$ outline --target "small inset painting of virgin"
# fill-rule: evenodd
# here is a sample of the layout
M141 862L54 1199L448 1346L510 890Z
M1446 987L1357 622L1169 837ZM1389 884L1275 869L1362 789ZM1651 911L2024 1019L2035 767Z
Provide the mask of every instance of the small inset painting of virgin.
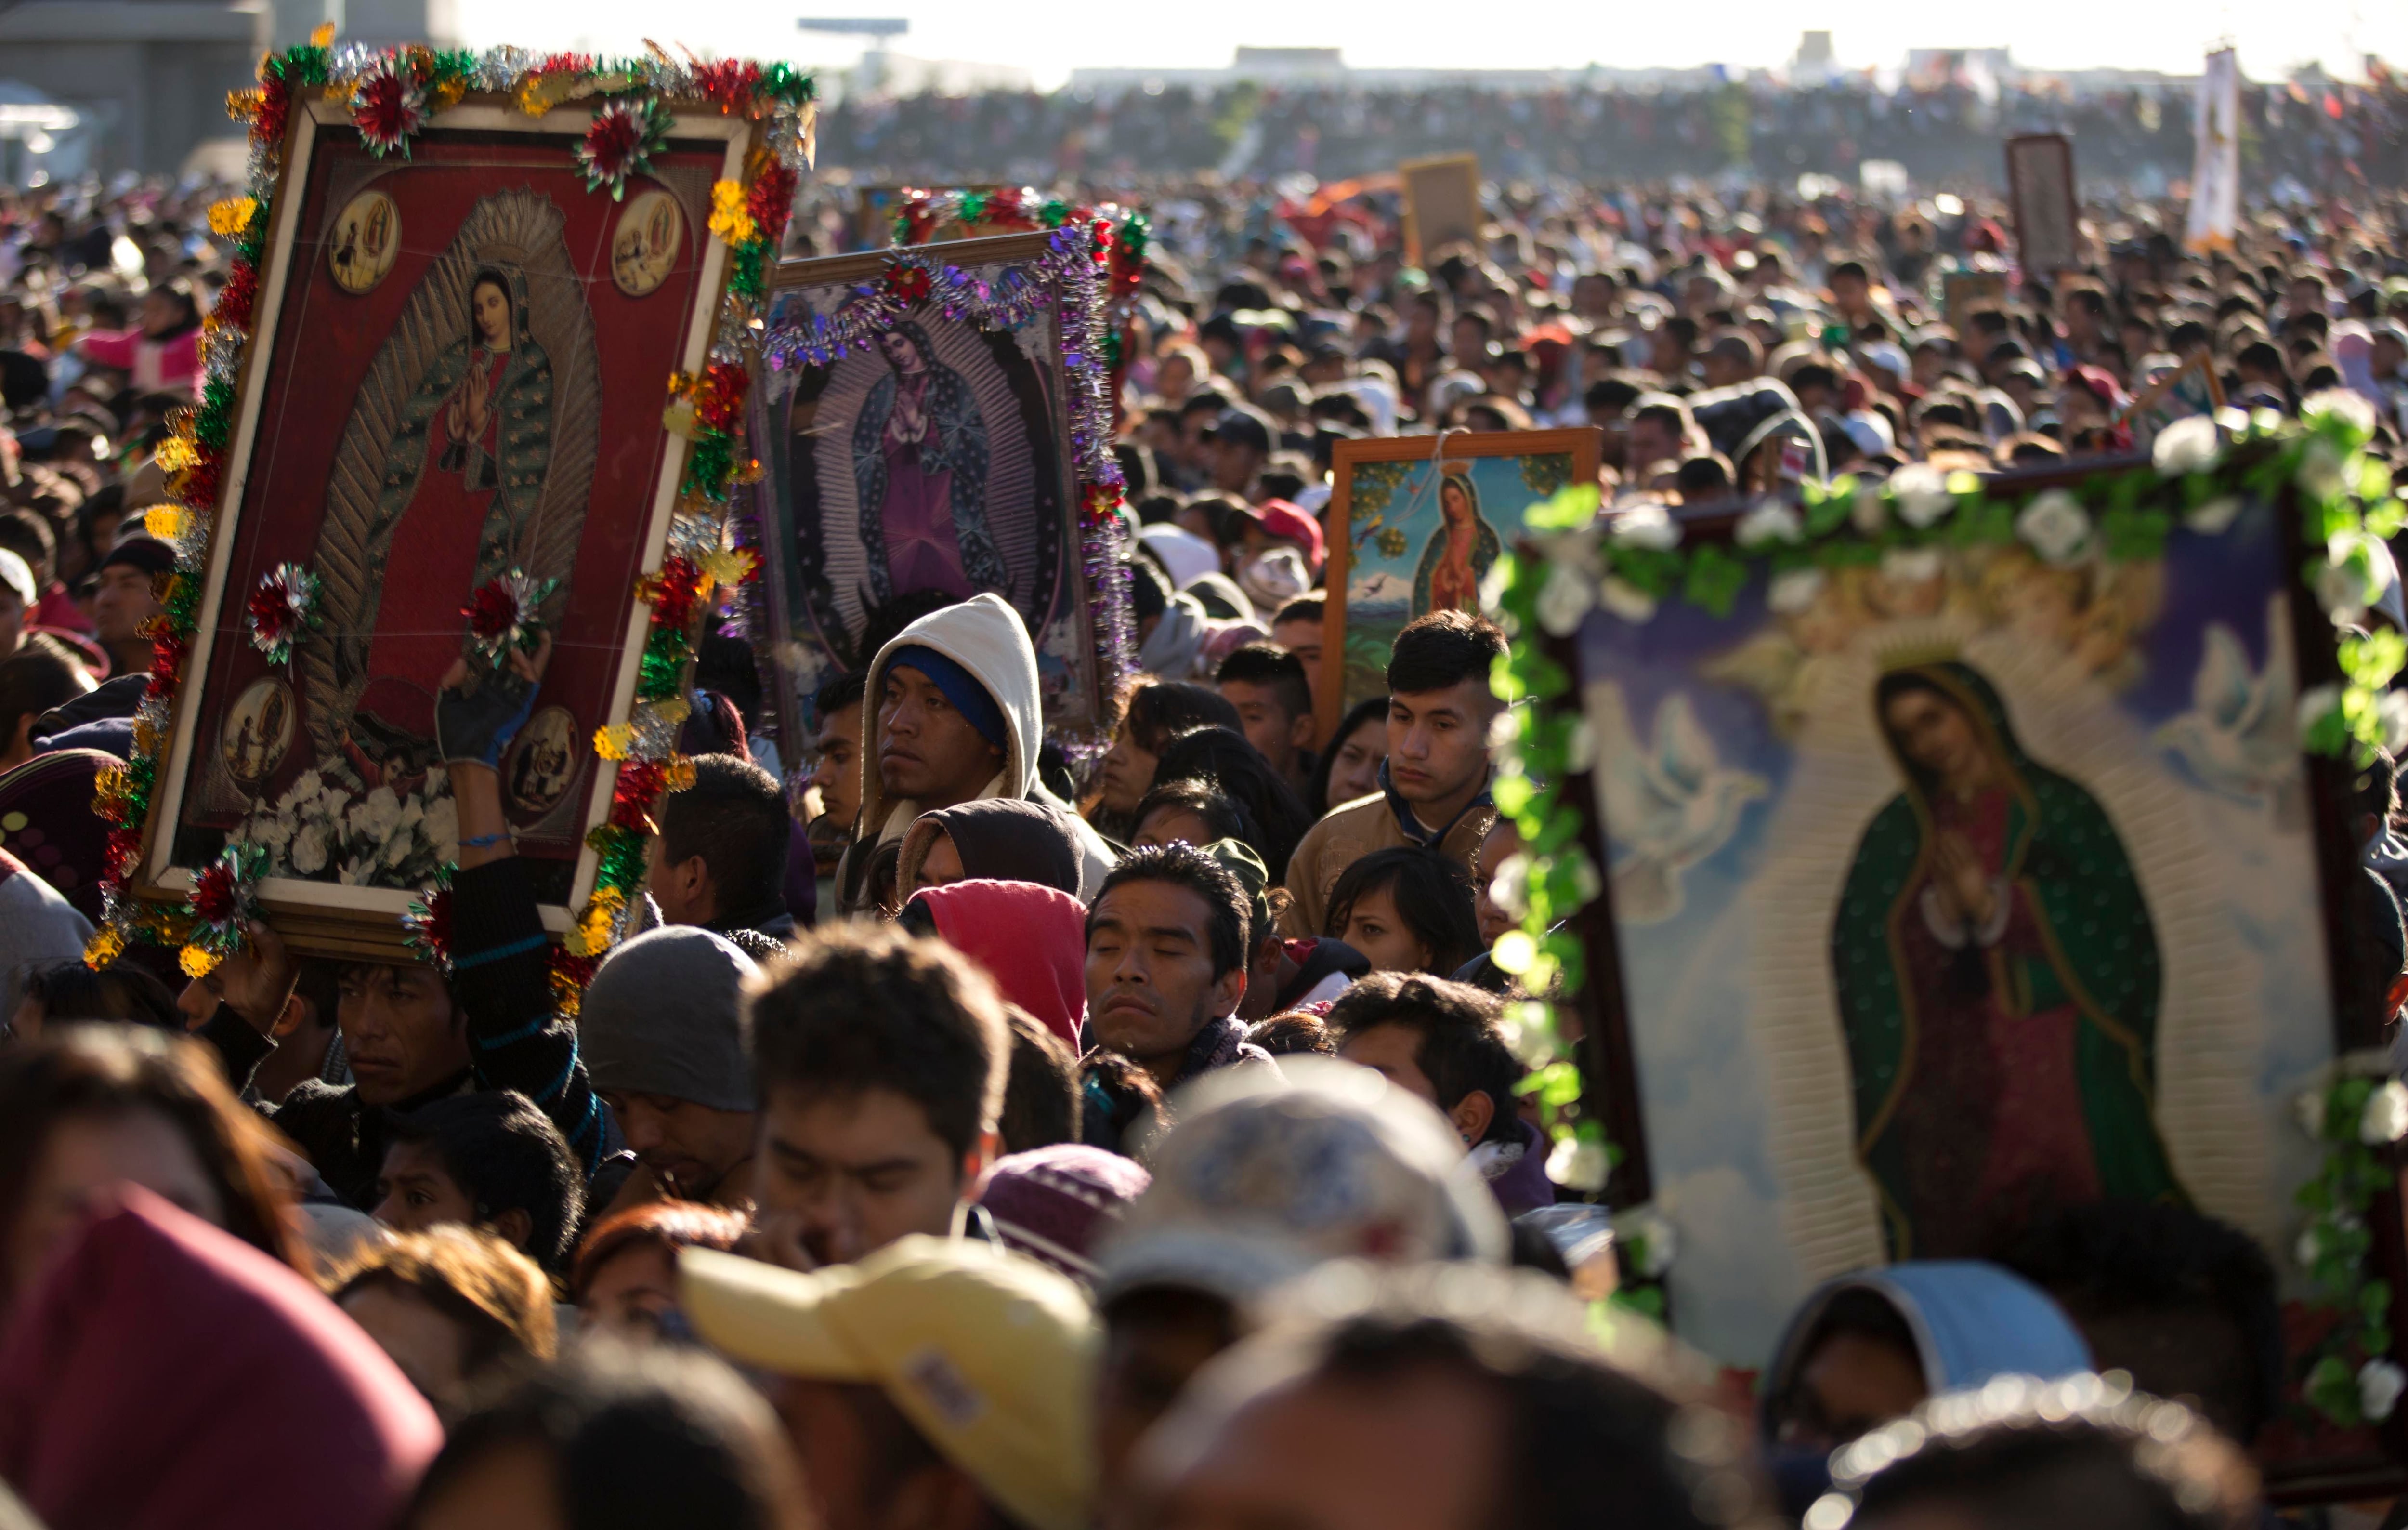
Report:
M225 714L220 729L219 753L227 772L246 793L255 792L283 760L294 735L296 712L290 688L279 679L262 678L246 686Z

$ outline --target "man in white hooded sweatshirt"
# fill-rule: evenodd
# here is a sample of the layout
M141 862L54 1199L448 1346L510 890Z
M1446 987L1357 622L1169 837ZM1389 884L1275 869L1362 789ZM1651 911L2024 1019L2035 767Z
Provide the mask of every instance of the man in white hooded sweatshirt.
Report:
M1082 896L1099 887L1115 858L1098 833L1039 784L1037 768L1042 731L1036 655L1022 618L1006 600L989 592L919 618L879 651L867 673L864 698L863 789L854 839L838 869L838 885L845 912L864 912L872 906L870 868L880 845L899 841L919 815L985 798L1020 798L1059 808L1080 837L1082 849Z

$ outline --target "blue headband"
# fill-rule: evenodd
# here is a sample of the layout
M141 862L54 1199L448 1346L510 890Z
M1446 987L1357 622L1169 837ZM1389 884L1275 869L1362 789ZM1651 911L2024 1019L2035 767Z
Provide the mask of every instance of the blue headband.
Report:
M927 677L988 743L1008 752L1010 747L1003 713L988 690L960 664L929 647L913 644L896 649L889 661L889 670L899 667L911 668Z

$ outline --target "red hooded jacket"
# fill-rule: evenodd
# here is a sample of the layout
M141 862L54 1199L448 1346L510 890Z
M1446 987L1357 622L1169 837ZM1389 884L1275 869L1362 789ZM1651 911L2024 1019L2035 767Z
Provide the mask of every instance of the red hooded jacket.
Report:
M1073 896L1054 888L1015 881L968 880L918 891L910 902L925 906L941 939L985 968L1005 998L1031 1014L1077 1055L1082 1051L1080 1034L1086 1014L1084 976L1086 908Z

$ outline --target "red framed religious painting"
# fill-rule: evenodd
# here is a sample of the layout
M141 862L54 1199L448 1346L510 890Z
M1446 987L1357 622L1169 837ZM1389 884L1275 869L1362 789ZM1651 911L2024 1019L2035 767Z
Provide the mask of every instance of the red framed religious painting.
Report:
M238 859L261 908L301 948L391 955L403 945L403 915L457 856L456 825L435 726L437 691L543 636L551 654L531 710L498 766L509 824L552 931L595 921L607 943L639 871L645 814L613 815L628 760L670 765L696 599L740 576L722 537L728 485L740 472L742 359L724 338L733 271L744 267L755 296L795 182L767 144L791 101L753 110L763 71L647 92L643 65L598 70L592 60L484 59L440 101L457 55L389 54L383 69L417 90L394 137L369 130L378 78L289 91L279 175L222 220L242 232L256 280L211 486L167 514L181 541L187 640L153 773L134 889L154 908L186 898L202 871ZM186 456L209 457L207 420Z

